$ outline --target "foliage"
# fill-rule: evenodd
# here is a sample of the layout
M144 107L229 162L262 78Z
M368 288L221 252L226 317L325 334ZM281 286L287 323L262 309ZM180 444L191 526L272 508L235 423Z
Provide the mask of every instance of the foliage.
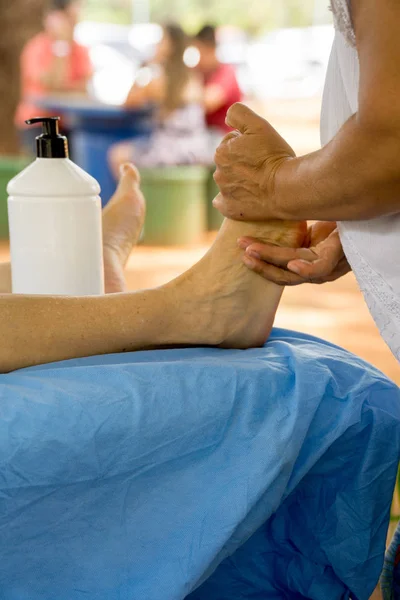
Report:
M252 0L249 8L249 0L148 0L150 4L151 21L162 22L173 20L179 21L190 32L194 31L207 22L219 25L232 25L240 27L252 33L257 33L278 27L299 26L311 25L314 17L315 6L323 1L326 5L329 0ZM128 24L132 22L134 0L86 0L85 18L94 20ZM135 0L142 3L146 0Z

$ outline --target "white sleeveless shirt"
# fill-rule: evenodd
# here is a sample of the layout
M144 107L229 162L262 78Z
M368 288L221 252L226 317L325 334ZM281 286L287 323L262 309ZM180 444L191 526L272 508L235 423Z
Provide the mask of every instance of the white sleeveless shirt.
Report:
M400 362L400 211L397 215L365 221L342 222L338 224L342 244L346 255L360 286L370 311L383 337L395 356ZM355 37L351 22L351 13L347 0L332 0L332 9L335 17L336 33L329 64L323 99L321 122L321 141L323 145L330 141L349 117L358 111L359 65L355 42Z

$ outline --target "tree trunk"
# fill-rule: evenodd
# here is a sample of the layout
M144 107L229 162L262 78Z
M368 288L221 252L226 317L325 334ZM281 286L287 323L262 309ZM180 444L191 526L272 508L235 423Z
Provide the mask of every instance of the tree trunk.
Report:
M0 0L0 126L0 155L15 154L19 152L19 146L16 131L14 125L14 117L20 96L20 68L19 63L21 51L26 41L40 30L44 11L48 0Z

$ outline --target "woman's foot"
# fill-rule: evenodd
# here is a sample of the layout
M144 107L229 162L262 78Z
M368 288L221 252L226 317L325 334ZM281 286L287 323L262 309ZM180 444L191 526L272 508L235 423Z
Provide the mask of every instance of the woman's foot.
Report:
M244 236L254 237L266 242L289 247L301 247L307 232L307 223L280 221L272 221L264 223L247 223L225 220L216 241L204 258L191 269L166 286L174 286L182 322L190 325L191 329L190 337L193 344L214 345L229 348L245 348L262 346L269 337L284 288L267 281L247 268L241 261L243 252L237 245L238 238Z
M113 197L103 210L103 246L105 277L105 293L123 292L125 288L124 268L131 252L133 247L137 244L143 227L145 215L145 200L139 188L140 178L138 171L133 165L127 164L122 167L120 182Z
M230 348L245 348L261 346L265 343L271 331L283 288L267 281L247 268L242 262L243 251L237 245L238 238L246 236L288 247L300 247L308 230L305 223L274 221L263 223L247 223L225 220L215 242L203 259L182 275L164 287L172 296L172 303L176 308L176 315L170 315L171 320L176 320L170 344L201 345L212 345ZM123 291L125 287L123 270L133 246L138 241L144 220L145 210L145 200L139 188L139 174L132 165L125 165L120 183L113 198L103 211L103 229L106 293Z

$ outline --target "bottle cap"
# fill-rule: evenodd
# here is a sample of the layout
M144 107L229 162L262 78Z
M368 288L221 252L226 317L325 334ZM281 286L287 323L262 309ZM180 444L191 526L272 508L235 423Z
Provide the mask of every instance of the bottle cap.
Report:
M24 121L29 125L38 123L42 123L43 129L43 133L36 138L37 158L68 158L69 154L68 147L68 141L66 137L59 134L59 128L58 123L61 117L38 117Z

